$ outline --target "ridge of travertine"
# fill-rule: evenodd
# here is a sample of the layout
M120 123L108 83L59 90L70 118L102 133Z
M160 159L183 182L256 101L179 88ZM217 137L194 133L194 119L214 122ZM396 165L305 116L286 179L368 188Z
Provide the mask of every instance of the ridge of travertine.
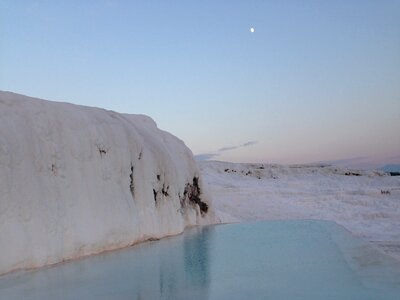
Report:
M0 92L0 275L13 270L34 268L127 246L143 241L181 233L188 226L214 222L212 208L202 185L202 181L191 151L176 137L159 129L151 118L141 115L122 114L102 109L37 99L9 92Z

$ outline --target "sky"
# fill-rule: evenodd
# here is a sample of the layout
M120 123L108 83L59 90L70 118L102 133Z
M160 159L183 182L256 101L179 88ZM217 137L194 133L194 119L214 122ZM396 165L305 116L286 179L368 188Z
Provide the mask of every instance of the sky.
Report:
M183 0L137 1L100 0L94 1L30 1L0 0L0 89L40 98L99 107L120 112L150 115L161 128L181 138L199 159L213 159L237 162L302 163L329 161L357 161L362 164L400 163L400 1L354 1L350 0L320 1Z

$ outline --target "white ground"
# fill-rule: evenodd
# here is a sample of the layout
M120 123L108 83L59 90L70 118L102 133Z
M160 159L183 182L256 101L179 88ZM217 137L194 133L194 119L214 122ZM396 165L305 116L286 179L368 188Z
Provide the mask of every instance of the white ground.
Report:
M224 222L238 222L262 220L315 219L335 221L346 228L354 234L367 240L388 254L400 259L400 177L390 177L381 172L371 171L356 171L343 168L316 166L289 166L254 164L237 164L214 162L199 162L201 173L212 197L217 216ZM356 173L362 176L356 176L350 173ZM391 194L382 193L387 191Z

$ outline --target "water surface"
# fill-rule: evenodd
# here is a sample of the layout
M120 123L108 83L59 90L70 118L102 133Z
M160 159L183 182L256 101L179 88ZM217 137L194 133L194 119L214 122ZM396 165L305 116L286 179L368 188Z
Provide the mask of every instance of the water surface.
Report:
M182 235L136 246L131 248L100 255L31 272L18 273L0 277L0 299L75 299L261 299L324 299L359 300L400 299L400 263L391 258L380 253L364 242L351 236L346 230L332 222L314 221L274 221L201 227L188 230Z

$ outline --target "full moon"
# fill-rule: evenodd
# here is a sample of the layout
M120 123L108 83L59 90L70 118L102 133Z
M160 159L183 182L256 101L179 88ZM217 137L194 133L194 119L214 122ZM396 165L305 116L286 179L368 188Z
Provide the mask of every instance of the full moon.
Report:
M255 31L255 30L252 26L250 29L251 34L252 33L256 32Z

